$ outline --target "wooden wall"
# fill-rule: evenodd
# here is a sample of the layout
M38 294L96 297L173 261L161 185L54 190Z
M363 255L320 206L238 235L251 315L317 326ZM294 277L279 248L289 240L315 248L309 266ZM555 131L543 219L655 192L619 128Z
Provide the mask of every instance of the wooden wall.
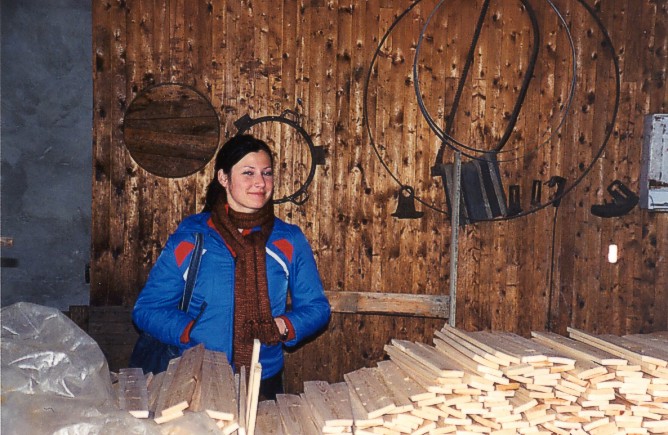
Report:
M94 148L91 306L132 305L167 236L184 216L200 210L212 163L193 176L171 179L154 176L136 165L123 144L123 112L138 93L154 84L171 82L189 84L209 98L221 121L221 142L237 131L232 123L246 113L255 118L297 109L312 140L326 150L326 164L317 168L307 201L301 206L289 203L277 206L277 215L302 227L312 244L326 290L440 295L449 293L450 223L441 180L429 174L441 142L421 115L414 88L413 62L422 28L438 2L386 0L245 0L93 0ZM653 213L636 208L621 218L603 219L590 214L590 206L611 199L605 188L616 178L638 193L643 114L667 112L668 1L660 0L585 0L610 34L621 72L618 114L614 119L616 80L609 44L590 12L577 0L554 0L572 35L575 57L559 18L546 1L530 0L540 28L540 49L530 87L499 167L504 185L519 184L524 215L515 219L469 224L460 231L456 325L463 328L527 332L545 329L549 320L557 333L571 326L593 332L626 333L648 332L668 328L668 213ZM519 0L492 0L488 9L451 129L457 140L477 149L492 149L505 132L529 62L534 37L528 12ZM297 391L305 380L341 381L343 374L383 359L383 346L391 337L427 341L446 320L380 315L335 313L326 333L287 356L288 388ZM445 0L426 29L417 60L420 90L427 110L441 129L454 102L483 0ZM310 163L305 142L289 127L269 123L251 130L271 142L278 156L278 196L297 190ZM546 203L554 191L543 184L542 207L531 211L530 195L533 179L544 183L553 175L566 177L568 192L558 209ZM422 219L394 219L399 183L415 188ZM394 20L411 7L382 45L370 74L373 54ZM612 265L605 260L609 243L619 245L620 261ZM443 160L452 163L453 151L447 150ZM362 120L366 109L369 131ZM368 94L363 93L370 73ZM573 101L567 104L572 85Z

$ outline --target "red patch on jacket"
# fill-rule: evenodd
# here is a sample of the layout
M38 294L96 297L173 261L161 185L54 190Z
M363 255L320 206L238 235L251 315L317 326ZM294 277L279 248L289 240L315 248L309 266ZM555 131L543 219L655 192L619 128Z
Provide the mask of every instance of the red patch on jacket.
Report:
M194 248L194 244L186 241L182 241L176 248L174 253L176 259L177 265L179 268L188 255L192 252Z
M290 242L285 239L281 239L273 242L273 243L287 258L289 262L292 262L293 251L294 247L293 246Z

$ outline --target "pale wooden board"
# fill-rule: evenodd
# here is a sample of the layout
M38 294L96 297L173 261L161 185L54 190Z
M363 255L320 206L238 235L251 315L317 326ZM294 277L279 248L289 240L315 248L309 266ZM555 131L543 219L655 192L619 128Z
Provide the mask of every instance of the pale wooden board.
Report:
M504 365L508 365L511 363L519 364L521 363L520 359L513 355L506 353L498 347L493 333L487 331L467 332L461 331L461 335L468 338L471 341L477 346L487 351L489 355L503 362Z
M157 405L158 397L162 387L164 377L166 372L162 372L153 376L148 386L148 390L149 396L148 395L149 403L149 409L150 413L154 414Z
M179 362L182 357L178 357L171 360L170 361L163 377L159 392L158 393L154 412L156 417L160 416L163 410L168 408L166 405L170 397L170 393L171 385L175 376Z
M260 363L254 363L252 374L251 373L252 384L249 384L249 389L248 394L250 398L249 403L249 409L247 409L246 418L246 431L248 435L254 435L256 421L260 387L261 383L262 367ZM254 340L258 343L260 341Z
M645 337L649 339L654 339L663 340L664 342L668 342L668 330L664 331L655 331L650 333L640 334L628 334L631 336L641 336Z
M580 355L584 358L605 366L620 366L628 364L628 360L612 353L600 347L584 341L566 337L557 334L544 332L532 332L535 338L544 341L548 341L552 343L565 351Z
M118 398L119 408L127 411L134 416L138 418L149 418L149 402L148 395L147 380L141 368L124 368L119 370L118 377Z
M582 365L584 361L593 362L600 365L611 366L617 366L629 364L627 360L614 355L598 348L579 341L550 332L532 332L532 336L534 340L539 341L545 345L559 350L577 359L576 367Z
M173 407L181 408L183 403L189 404L195 391L198 380L201 375L201 369L205 349L203 343L191 348L183 352L169 388L168 396L164 403L163 407L156 410L158 412L163 413Z
M348 397L347 385L344 386L345 390L338 387L334 387L325 381L308 381L304 383L304 393L301 395L310 407L315 422L319 429L332 426L335 427L344 427L353 425L352 414L350 407L344 412L341 405L341 398L339 390Z
M297 395L290 395L280 394L276 396L276 400L285 433L293 435L307 435L319 433L315 423L309 406L301 396Z
M259 362L260 342L258 339L254 339L253 344L252 355L251 360L251 364L248 370L248 381L247 386L248 390L248 394L246 397L246 421L249 422L249 414L251 406L252 395L254 391L254 387L253 387L256 382L255 378L256 372L255 367ZM261 382L257 379L257 383Z
M206 411L209 416L217 420L223 420L230 421L238 419L238 406L234 375L232 368L229 363L227 357L224 353L207 350L205 350L203 357L200 380L198 383L198 398L197 403L192 404L190 409L196 412L201 411Z
M505 340L505 343L512 343L518 350L521 354L522 358L522 362L529 363L542 360L539 358L544 357L547 361L555 364L572 365L575 363L574 359L552 348L546 346L534 340L520 336L520 335L508 332L497 332L496 335Z
M525 388L521 388L515 391L515 395L509 399L510 402L513 407L513 413L518 414L526 411L535 407L539 405L538 401L534 398L530 397L529 393Z
M471 350L473 350L484 358L497 364L503 366L507 366L510 361L506 358L500 358L494 355L497 351L474 337L469 333L445 324L440 332L441 332L459 340L462 346L465 346Z
M286 435L283 429L278 407L274 400L258 402L254 433L257 435Z
M350 400L349 388L346 382L337 382L339 383L330 384L330 392L332 399L330 402L335 408L335 412L337 416L336 420L326 422L328 426L336 427L340 426L353 427L353 415Z
M449 330L444 329L440 331L435 331L435 336L444 342L448 344L477 363L482 364L495 369L499 369L500 365L497 363L486 358L485 357L486 352L478 347L456 335Z
M390 356L391 360L412 378L418 384L429 392L435 392L442 386L435 372L414 358L405 353L397 347L389 344L384 346L385 352Z
M369 417L368 412L360 400L359 396L351 390L350 384L349 387L350 405L354 423L354 430L365 429L376 426L382 426L384 422L383 417L378 417L371 419Z
M237 393L238 401L238 416L240 429L240 432L246 433L247 425L246 414L247 416L246 403L247 403L246 399L248 392L246 369L244 365L240 369L239 375L234 378L238 380L238 395Z
M484 332L489 335L490 340L489 345L505 354L518 359L520 363L529 363L547 361L547 359L544 355L534 353L530 347L522 344L517 341L513 333L505 333L496 331L498 332Z
M668 366L668 352L661 348L661 346L658 341L654 344L650 343L646 343L641 340L635 340L628 338L607 334L597 336L601 339L619 348L627 351L634 355L637 355L642 361L662 367Z
M435 349L441 354L443 359L449 359L453 364L457 365L463 370L470 374L474 375L474 378L481 378L503 384L508 384L509 380L504 376L504 372L500 369L492 368L485 364L480 364L465 354L460 351L449 343L444 341L436 337L433 339ZM419 344L422 347L426 349L427 345ZM487 382L479 379L480 382L487 383Z
M634 353L598 337L598 336L581 331L574 328L568 327L569 336L574 339L606 351L621 358L627 359L630 364L643 365L643 361L641 359L641 355Z
M246 435L240 428L238 422L224 421L222 420L217 422L217 426L220 428L223 435Z
M431 348L427 346L421 346L417 343L406 340L391 339L391 343L405 353L416 359L426 366L434 370L439 377L452 378L462 377L464 373L456 363L448 359L443 357L442 353L438 352L435 348Z
M664 337L660 335L646 334L632 334L623 336L623 338L630 340L639 344L645 345L649 348L653 349L658 352L656 356L661 355L662 358L666 358L668 355L668 338Z
M386 384L393 393L393 400L397 406L402 407L411 402L427 399L434 397L435 393L427 391L424 387L419 384L412 379L407 372L403 371L396 363L390 360L377 362L377 367L383 378Z
M343 375L348 387L351 395L356 395L366 411L365 419L374 419L390 412L397 408L391 398L392 394L375 370L370 368L363 368Z

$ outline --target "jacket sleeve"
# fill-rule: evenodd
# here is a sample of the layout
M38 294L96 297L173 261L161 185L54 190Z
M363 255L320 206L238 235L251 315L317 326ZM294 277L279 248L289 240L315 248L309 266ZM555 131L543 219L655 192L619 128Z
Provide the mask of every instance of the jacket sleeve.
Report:
M295 333L295 337L284 344L292 347L302 340L316 333L325 327L329 320L331 312L330 305L326 297L313 254L312 250L305 236L298 227L293 227L291 240L294 247L294 256L291 266L289 281L291 308L285 315L291 323Z
M180 246L181 256L184 247L194 246L194 236L192 241L172 235L169 239L150 272L148 279L135 304L132 315L133 321L138 328L148 333L162 342L188 348L180 342L180 336L191 320L190 316L177 308L183 294L185 282L184 276L193 250L177 263L176 248Z

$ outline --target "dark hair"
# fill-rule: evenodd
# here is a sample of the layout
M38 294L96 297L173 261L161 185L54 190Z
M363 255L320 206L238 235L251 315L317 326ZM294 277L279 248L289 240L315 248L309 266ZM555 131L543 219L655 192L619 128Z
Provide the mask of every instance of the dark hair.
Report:
M224 173L229 175L233 166L237 164L243 157L252 152L256 152L265 151L269 156L271 164L273 168L273 156L270 148L265 142L250 135L238 135L229 139L220 149L216 157L213 176L207 188L206 196L203 211L211 211L220 194L225 195L225 191L222 185L218 182L217 177L218 171L222 169Z

